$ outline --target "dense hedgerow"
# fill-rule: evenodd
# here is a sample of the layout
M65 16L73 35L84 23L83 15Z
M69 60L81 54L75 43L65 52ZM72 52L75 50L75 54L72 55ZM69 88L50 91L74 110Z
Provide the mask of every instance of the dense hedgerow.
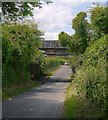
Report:
M93 44L87 48L84 54L84 58L83 64L76 73L75 76L74 82L76 85L76 86L78 93L83 94L85 94L87 98L89 98L94 104L98 104L98 105L104 114L105 113L106 107L107 96L106 95L106 87L107 83L106 76L106 52L108 52L106 48L106 36L105 36L99 39Z
M27 22L28 23L6 23L2 24L2 59L3 65L2 63L3 68L2 73L3 73L3 77L2 84L3 82L3 87L8 86L10 86L14 84L22 83L31 79L31 77L29 71L29 65L32 63L37 63L41 62L41 53L39 49L41 38L42 32L39 30L37 25L33 23L33 25L31 22L31 24Z
M72 20L72 25L75 31L75 34L73 35L69 45L71 51L71 48L75 54L73 58L70 61L72 67L73 65L76 69L77 67L76 72L73 77L74 79L72 82L75 86L77 90L78 94L82 94L88 98L87 100L91 100L93 104L98 106L102 112L100 113L100 117L101 115L103 116L105 115L105 111L108 110L107 85L108 84L107 79L107 73L108 69L106 61L106 55L108 55L108 47L106 46L108 37L108 15L106 14L108 10L108 8L106 5L98 3L93 3L93 6L89 8L87 12L83 12L79 12L76 17ZM89 15L88 17L90 18L89 21L89 23L87 19L83 20L82 17L84 18L88 11ZM83 52L83 54L80 50L81 48L85 48ZM80 40L82 40L82 44L81 45Z

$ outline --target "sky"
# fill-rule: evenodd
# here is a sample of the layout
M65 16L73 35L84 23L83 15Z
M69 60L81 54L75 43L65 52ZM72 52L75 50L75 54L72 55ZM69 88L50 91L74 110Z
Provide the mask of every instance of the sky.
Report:
M74 30L72 28L72 20L79 12L84 11L86 12L91 5L92 7L92 3L95 2L105 2L108 0L92 0L90 1L92 2L88 2L91 0L51 0L53 1L53 3L46 5L48 4L43 4L43 7L41 9L37 8L34 9L33 14L34 14L33 19L37 24L38 22L39 29L44 32L44 36L42 36L46 39L44 40L58 40L58 34L63 31L64 31L70 35L74 34Z

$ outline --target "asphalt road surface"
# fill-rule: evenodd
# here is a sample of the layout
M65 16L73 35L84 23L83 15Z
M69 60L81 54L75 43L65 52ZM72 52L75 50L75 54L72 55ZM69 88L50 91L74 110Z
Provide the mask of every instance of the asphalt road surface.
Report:
M5 101L3 101L2 106L2 118L62 118L63 116L63 109L65 97L66 90L69 84L69 76L71 72L71 70L69 66L67 66L63 65L62 67L57 70L55 74L48 80L50 81L40 86L22 94Z

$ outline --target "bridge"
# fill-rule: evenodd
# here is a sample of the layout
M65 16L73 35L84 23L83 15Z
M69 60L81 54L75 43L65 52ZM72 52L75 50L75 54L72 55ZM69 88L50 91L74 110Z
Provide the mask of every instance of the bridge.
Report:
M71 54L66 50L69 50L65 47L62 47L58 41L59 40L44 40L42 46L39 48L45 52L45 55L51 56L51 55L55 56L53 55L62 56L66 56Z

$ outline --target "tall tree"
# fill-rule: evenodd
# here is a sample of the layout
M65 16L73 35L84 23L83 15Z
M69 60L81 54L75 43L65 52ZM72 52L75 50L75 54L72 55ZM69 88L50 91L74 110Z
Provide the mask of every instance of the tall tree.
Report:
M76 47L77 51L81 53L83 53L88 45L87 39L88 29L88 24L87 19L84 19L87 17L87 13L83 12L79 12L81 13L78 13L76 17L72 20L72 27L75 31L75 33L72 38L73 42L72 40L73 45L71 46L72 48L74 44L75 45L78 46ZM80 48L78 48L77 48L78 47ZM79 50L80 49L80 52Z
M95 5L95 6L91 8L89 12L90 12L90 18L92 26L94 31L98 36L96 37L101 37L102 34L108 34L108 15L107 10L108 12L108 7L104 5L99 5L101 4L97 3L93 5Z

